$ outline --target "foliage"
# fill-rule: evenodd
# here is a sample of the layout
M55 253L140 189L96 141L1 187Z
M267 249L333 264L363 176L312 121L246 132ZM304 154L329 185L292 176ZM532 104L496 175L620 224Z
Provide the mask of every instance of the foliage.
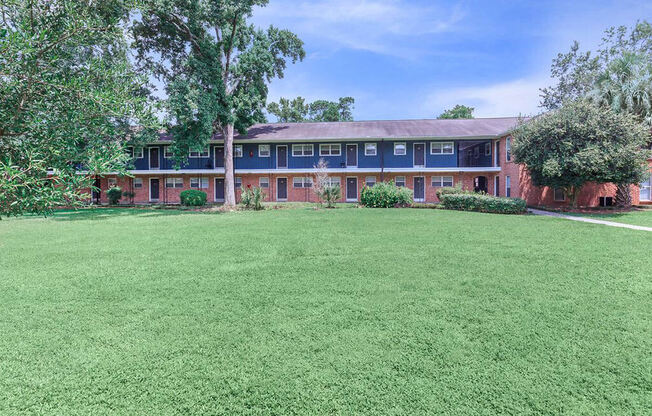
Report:
M570 198L574 206L579 189L587 182L608 183L637 183L641 181L647 169L647 159L650 152L643 148L649 139L649 131L631 115L615 113L607 108L597 107L584 100L568 103L559 109L542 115L525 123L521 123L513 133L512 153L516 163L524 164L528 170L535 185L562 188Z
M122 190L121 188L116 186L111 188L107 191L107 195L109 202L110 205L117 205L122 197L123 195Z
M267 84L274 78L282 78L288 61L295 62L305 57L302 41L292 32L271 26L263 30L248 22L255 8L267 6L268 0L152 0L147 2L133 28L138 61L143 67L151 69L164 82L168 98L166 102L168 120L172 125L169 130L173 138L172 150L179 166L189 149L204 148L216 133L222 135L225 142L225 206L235 206L233 163L233 136L235 130L245 135L249 126L265 119L263 112L268 92Z
M341 197L341 189L340 185L336 184L332 184L330 185L326 185L322 187L318 195L323 202L326 203L327 208L334 208L336 203Z
M313 191L319 199L320 203L325 202L328 208L334 208L336 201L341 198L341 189L339 185L332 184L328 173L328 163L322 158L320 158L317 165L314 166L315 170L313 185Z
M473 115L474 108L463 105L457 105L453 108L445 111L436 118L441 119L470 119L474 118Z
M445 193L440 196L441 207L445 209L503 214L522 214L526 212L526 202L519 198L509 198L499 197L483 194L457 194Z
M353 97L341 97L338 102L324 100L320 100L310 103L305 103L305 99L300 96L292 100L285 98L280 98L278 103L273 102L269 104L267 108L270 113L277 117L278 122L325 122L348 121L353 121L352 109L355 101Z
M371 187L364 186L361 193L361 205L372 208L380 208L403 207L411 205L413 201L412 192L409 188L396 186L393 181L388 182L380 182Z
M110 171L123 172L129 159L125 154L124 141L128 133L134 142L142 141L154 129L132 130L133 124L152 128L154 121L142 89L147 80L136 74L129 62L124 32L124 22L133 2L125 0L99 1L95 0L43 1L4 0L0 5L2 24L0 28L0 217L28 213L48 214L57 206L78 206L88 199L87 189L92 186L94 174ZM90 173L86 175L76 174L79 166Z
M439 200L441 196L441 195L452 194L474 194L476 193L472 190L464 190L462 184L458 183L455 186L451 187L442 187L438 189L437 188L436 194L438 198Z
M202 191L194 189L188 189L190 190L185 190L180 193L180 199L182 205L196 207L205 205L207 201L207 194Z
M629 53L648 57L652 56L652 25L645 20L638 23L630 30L626 26L612 27L606 30L601 46L593 54L592 51L581 52L578 41L573 43L568 53L559 53L553 61L551 68L551 75L555 80L557 84L541 89L541 106L549 110L560 108L565 101L570 101L584 97L595 88L596 83L605 71L614 60Z
M263 202L265 200L266 196L262 188L260 187L252 187L249 185L242 192L241 199L241 203L244 207L248 209L252 209L258 211L264 209Z

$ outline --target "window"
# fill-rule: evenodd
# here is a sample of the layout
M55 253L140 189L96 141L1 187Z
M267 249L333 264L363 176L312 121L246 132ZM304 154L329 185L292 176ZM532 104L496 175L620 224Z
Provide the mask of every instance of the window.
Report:
M451 176L433 176L432 179L431 185L434 187L452 187L453 185L453 177Z
M183 178L166 178L166 188L183 188Z
M207 189L208 187L208 178L190 178L190 187L193 188Z
M406 155L406 144L405 142L402 142L398 143L394 143L394 155Z
M117 179L115 178L108 178L108 189L113 188L117 186Z
M296 188L310 188L313 186L313 182L311 177L294 177L293 180L293 187Z
M554 188L554 201L565 201L565 193L563 189L561 188Z
M144 151L143 147L135 148L131 146L127 148L127 151L131 158L142 159L144 158Z
M484 155L486 156L490 156L491 154L491 143L489 142L490 143L485 143L484 148Z
M476 146L474 149L474 158L477 159L478 159L480 154L480 150L479 147Z
M235 145L234 148L234 157L238 158L242 158L243 156L243 145Z
M340 156L341 154L341 145L339 144L320 144L319 148L320 156Z
M506 189L505 196L507 197L511 197L511 178L510 176L506 176L505 179L505 191Z
M341 182L341 178L339 177L329 177L324 181L324 185L327 186L340 186Z
M242 178L240 177L235 177L235 189L239 189L242 188Z
M373 187L376 183L376 177L374 176L367 176L365 179L365 185L368 187Z
M259 187L264 188L269 188L269 178L267 177L260 177L259 180Z
M192 158L205 158L209 157L209 149L207 148L205 148L200 151L192 150L189 153L189 157Z
M171 150L170 146L165 146L164 149L164 157L169 159L174 157L174 155Z
M309 144L300 144L298 145L293 145L292 148L292 155L296 157L306 157L313 156L313 145Z
M135 188L139 189L143 187L143 179L141 178L134 178L133 180L133 184L134 188Z
M450 154L454 154L454 143L452 142L431 142L430 153L434 155Z
M259 145L258 148L258 156L261 157L270 157L270 145Z
M405 176L396 176L395 181L395 185L399 187L405 187L406 181L406 180Z
M376 156L377 154L377 144L375 143L366 143L365 146L365 156Z
M652 176L648 176L646 181L640 184L640 200L643 201L648 201L652 200Z
M506 141L506 161L511 161L511 138L507 138Z

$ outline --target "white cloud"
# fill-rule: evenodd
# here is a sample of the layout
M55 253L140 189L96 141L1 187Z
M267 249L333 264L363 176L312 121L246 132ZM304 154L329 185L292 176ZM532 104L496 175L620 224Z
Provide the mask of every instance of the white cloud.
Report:
M465 14L461 7L457 4L442 6L433 4L425 5L417 5L406 0L318 0L314 1L275 1L254 13L254 21L260 25L272 24L287 27L297 32L300 36L311 35L331 43L333 47L344 47L409 58L417 55L417 47L406 48L404 41L411 38L453 31L458 23L464 18Z
M446 109L451 108L457 104L462 104L475 107L474 116L479 117L495 117L525 115L535 115L542 111L538 106L540 99L538 89L550 85L550 78L543 76L515 80L489 85L480 85L473 87L467 87L438 90L430 93L424 103L424 107L431 113L438 114Z

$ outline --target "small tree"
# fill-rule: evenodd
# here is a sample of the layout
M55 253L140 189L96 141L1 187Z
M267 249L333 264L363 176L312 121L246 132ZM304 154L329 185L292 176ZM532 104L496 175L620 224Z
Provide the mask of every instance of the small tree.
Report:
M453 108L445 111L436 118L441 119L470 119L474 118L473 115L474 108L463 105L457 105Z
M337 200L341 199L341 189L339 185L333 185L328 174L328 164L322 157L314 167L316 170L314 178L313 190L321 202L325 202L328 208L333 208Z
M116 186L111 188L107 191L107 195L109 202L110 205L117 205L122 197L123 195L121 188Z
M525 123L521 123L513 133L513 143L512 152L515 162L524 164L528 170L535 185L562 188L569 195L572 206L576 206L578 193L586 182L635 184L641 181L646 171L649 152L643 148L649 138L649 131L631 115L616 113L607 108L595 106L584 100L567 103L559 109L542 115Z

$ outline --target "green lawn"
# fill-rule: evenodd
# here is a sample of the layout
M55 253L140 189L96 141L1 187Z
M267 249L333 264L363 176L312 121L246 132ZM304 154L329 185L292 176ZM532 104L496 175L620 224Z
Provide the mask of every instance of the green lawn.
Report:
M577 214L573 213L570 215L577 215L597 219L635 225L652 227L652 208L647 208L629 212L617 213L595 214Z
M0 220L0 414L94 415L333 414L650 414L652 410L652 234L644 232L535 216L503 216L435 210L375 210L348 208L317 210L302 208L260 212L200 213L160 210L106 210L61 213L50 219L34 218Z

